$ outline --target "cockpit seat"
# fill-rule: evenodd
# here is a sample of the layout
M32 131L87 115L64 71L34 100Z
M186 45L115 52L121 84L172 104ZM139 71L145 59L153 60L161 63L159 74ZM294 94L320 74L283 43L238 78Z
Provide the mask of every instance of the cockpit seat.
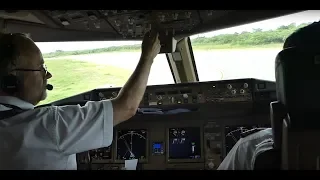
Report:
M275 101L270 104L270 116L272 131L273 136L272 143L272 149L267 150L256 155L254 163L254 170L280 170L281 168L281 153L282 125L282 121L284 118L286 114L284 107L279 101Z
M254 165L255 169L283 169L285 170L292 169L296 170L301 169L319 169L320 145L316 139L320 139L320 121L316 118L320 111L320 93L316 92L320 87L320 49L311 47L301 48L294 47L282 50L277 56L275 65L277 97L278 101L270 103L270 114L273 133L273 139L274 143L273 148L257 155Z

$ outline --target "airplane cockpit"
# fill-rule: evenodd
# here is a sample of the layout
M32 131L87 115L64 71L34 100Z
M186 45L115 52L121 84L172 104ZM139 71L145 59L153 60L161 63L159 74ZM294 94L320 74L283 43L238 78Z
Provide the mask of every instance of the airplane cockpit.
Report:
M275 116L269 108L284 99L279 99L279 83L284 87L298 88L286 74L294 75L293 71L282 71L271 66L271 71L285 77L281 83L275 80L252 77L239 78L233 77L222 79L223 73L215 80L200 81L200 74L196 58L201 55L194 53L194 46L190 37L197 34L223 29L301 12L292 10L277 10L273 11L259 10L246 11L238 10L127 10L34 10L30 11L0 11L0 27L6 32L28 32L36 43L52 42L123 41L141 41L145 33L155 28L159 31L161 46L160 55L164 58L159 59L167 64L173 83L148 85L136 114L129 120L114 127L112 145L104 148L95 149L77 154L78 170L123 170L129 160L136 160L136 170L216 170L239 139L264 129L274 127L271 121ZM99 75L86 79L88 85L71 95L62 98L55 94L58 99L38 105L45 106L83 105L87 102L116 98L121 88L116 86L90 88L90 81L95 81ZM289 152L288 147L296 147L297 152L302 149L299 145L293 146L293 140L287 141L287 135L303 134L309 137L314 131L308 134L304 131L298 131L300 123L296 123L295 115L290 118L281 116L277 124L282 131L280 149ZM282 154L282 169L319 168L312 166L307 166L296 158L294 153ZM288 58L297 59L304 53L296 50L290 50L297 56L287 55L288 51L280 53L281 47L271 58L274 65L276 57L280 58L285 67L294 68L299 65L288 65ZM226 65L236 69L250 66L255 67L259 62L250 61L245 65L238 63L246 58L246 53L239 53L237 57L240 61ZM304 103L294 101L296 95L289 94L280 97L285 97L285 103ZM152 69L159 69L155 76L161 80L161 76L166 77L156 62ZM55 51L55 53L66 53L68 59L76 54ZM56 90L57 86L49 81L54 86L48 97ZM206 64L208 71L213 71L214 67ZM68 81L68 79L58 75L61 81ZM282 95L288 93L287 88L283 89ZM301 91L295 91L297 95L304 91L301 86ZM290 112L297 107L290 106ZM204 58L209 58L215 55L208 55ZM96 71L101 71L97 64ZM131 47L139 48L140 44ZM75 71L71 66L69 71ZM311 51L316 55L318 51ZM104 72L109 73L107 67ZM307 143L300 139L300 143ZM284 126L291 123L293 126ZM47 56L43 55L46 62ZM92 56L87 56L89 61ZM281 145L286 142L286 147ZM284 118L286 123L281 122Z

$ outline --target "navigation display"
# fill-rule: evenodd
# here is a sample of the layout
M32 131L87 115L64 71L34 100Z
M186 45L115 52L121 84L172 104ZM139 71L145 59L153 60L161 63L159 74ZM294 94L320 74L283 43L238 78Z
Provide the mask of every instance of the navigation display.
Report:
M135 130L118 130L117 133L117 157L115 157L119 160L123 160L136 159L142 160L146 159L147 155L147 131L143 129L137 129Z

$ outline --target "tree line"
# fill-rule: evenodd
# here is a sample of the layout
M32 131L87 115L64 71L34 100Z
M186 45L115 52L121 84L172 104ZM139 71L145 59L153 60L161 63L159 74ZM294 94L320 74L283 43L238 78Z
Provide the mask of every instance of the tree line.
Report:
M258 28L253 30L252 32L247 32L245 31L241 33L227 34L223 34L211 37L199 37L192 40L192 44L195 45L201 45L205 44L216 45L233 45L237 46L241 45L248 46L274 44L283 44L285 40L288 36L299 28L303 27L311 23L305 23L298 25L297 25L293 23L287 26L283 25L281 26L276 29L272 30L264 31L263 30Z

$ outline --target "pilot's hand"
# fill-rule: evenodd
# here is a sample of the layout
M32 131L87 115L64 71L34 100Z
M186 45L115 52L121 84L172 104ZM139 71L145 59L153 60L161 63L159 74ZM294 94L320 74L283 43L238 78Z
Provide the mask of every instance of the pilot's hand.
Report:
M142 54L141 56L147 60L149 60L153 61L154 58L159 54L160 50L161 47L159 38L159 34L157 31L153 30L152 30L148 32L147 32L144 37L142 44Z

